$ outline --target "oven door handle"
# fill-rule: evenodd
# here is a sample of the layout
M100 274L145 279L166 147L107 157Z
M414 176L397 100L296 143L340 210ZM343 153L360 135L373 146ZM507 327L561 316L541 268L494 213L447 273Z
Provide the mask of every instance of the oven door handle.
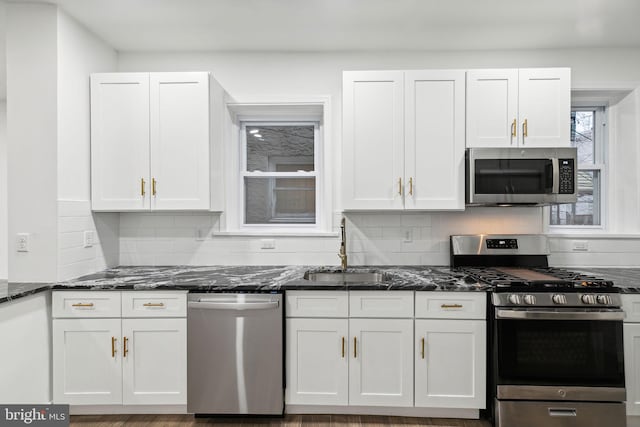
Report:
M624 320L624 312L618 309L599 311L577 311L527 310L497 309L495 315L495 319L508 319L531 320L585 320L608 321L620 321Z

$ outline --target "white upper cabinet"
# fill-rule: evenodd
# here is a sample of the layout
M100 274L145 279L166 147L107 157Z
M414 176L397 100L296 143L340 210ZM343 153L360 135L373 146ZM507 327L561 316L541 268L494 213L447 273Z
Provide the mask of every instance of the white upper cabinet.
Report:
M404 152L403 93L404 72L400 71L364 71L360 72L343 72L343 196L345 209L403 209Z
M150 130L152 201L152 208L160 210L197 209L209 209L209 103L208 74L199 72L152 73L150 77Z
M429 70L427 71L406 71L405 76L405 192L405 209L464 210L464 185L465 118L465 71Z
M468 70L467 75L467 147L561 147L570 145L570 91L571 85L569 68L534 68L530 69L506 69Z
M163 210L206 210L210 208L209 74L205 72L181 72L177 73L117 73L95 74L91 75L92 179L92 209L106 211Z
M138 210L150 208L150 199L147 194L149 177L149 73L118 73L116 74L96 74L91 76L91 158L92 208L96 210Z
M373 71L343 72L343 208L347 210L400 210L404 209L435 210L464 209L464 132L465 90L464 71L435 70L431 71Z

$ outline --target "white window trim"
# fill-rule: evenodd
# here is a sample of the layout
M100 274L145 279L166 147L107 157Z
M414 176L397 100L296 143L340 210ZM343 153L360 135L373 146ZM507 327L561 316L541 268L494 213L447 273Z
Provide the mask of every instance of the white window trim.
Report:
M572 105L571 111L582 111L592 109L597 112L595 118L596 126L595 132L596 144L594 154L595 154L594 164L578 164L578 170L591 170L600 172L600 225L550 225L550 215L551 207L546 207L543 212L543 222L547 233L555 235L570 234L603 234L607 232L608 228L608 208L609 204L608 179L608 145L610 138L610 130L608 116L608 107L601 104L591 105Z
M250 100L227 100L227 119L225 124L224 155L225 206L225 210L220 217L219 230L214 234L225 235L252 236L307 236L332 237L337 234L332 229L332 216L331 212L333 180L334 172L330 167L336 162L326 161L334 156L331 141L331 96L300 96ZM240 147L242 137L240 128L243 121L277 122L285 123L288 119L297 122L318 122L318 132L315 156L316 169L319 173L317 178L316 209L316 224L258 225L244 223L244 214L241 203L244 191L243 186L239 187L241 170L241 163L246 161L241 154Z

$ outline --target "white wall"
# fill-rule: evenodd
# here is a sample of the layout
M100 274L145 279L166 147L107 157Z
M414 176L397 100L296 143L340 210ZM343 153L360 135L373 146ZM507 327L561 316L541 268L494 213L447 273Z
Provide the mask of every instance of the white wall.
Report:
M102 213L92 214L90 203L90 95L89 74L97 72L108 72L116 69L117 55L114 49L109 46L64 12L58 10L58 94L58 142L57 146L58 160L57 178L58 190L58 245L59 251L58 280L65 280L104 269L118 264L118 213ZM95 238L93 247L84 247L84 231L93 231Z
M7 279L8 275L8 230L7 217L8 213L7 204L7 141L6 118L6 101L0 101L0 280Z
M30 233L29 252L16 252L12 243L8 256L9 281L51 281L57 279L57 81L57 8L53 5L29 3L9 3L7 7L7 87L8 179L8 236L11 243L17 233Z
M568 66L572 68L572 87L584 89L632 89L640 85L640 49L574 49L570 50L532 50L443 52L282 53L120 53L118 67L120 71L164 71L197 70L210 71L233 99L248 99L290 96L331 96L333 108L332 131L326 141L334 146L334 157L328 162L335 186L333 193L333 230L337 230L340 207L341 79L343 70L449 68L508 68ZM260 250L260 238L252 237L214 236L204 240L196 240L195 236L204 229L218 230L218 217L214 215L121 214L120 257L123 264L337 264L337 238L276 238L276 250ZM410 213L348 214L349 255L352 264L447 264L449 255L447 239L450 234L494 232L537 233L546 231L541 208L474 208L462 213ZM633 178L625 187L625 197L613 199L613 211L617 212L615 230L619 233L635 233L638 228L632 220L638 213L631 207L640 205L640 197L635 190L640 178L633 172ZM630 161L636 165L637 129L629 126L628 121L638 117L637 109L622 106L616 120L624 121L622 135L616 142L615 156L625 158L631 149L634 154ZM571 252L554 258L567 265L584 260ZM406 229L411 229L412 242L405 242ZM611 178L620 183L625 177L616 175ZM629 220L618 222L625 214ZM561 252L563 245L553 245ZM631 116L623 119L625 110Z

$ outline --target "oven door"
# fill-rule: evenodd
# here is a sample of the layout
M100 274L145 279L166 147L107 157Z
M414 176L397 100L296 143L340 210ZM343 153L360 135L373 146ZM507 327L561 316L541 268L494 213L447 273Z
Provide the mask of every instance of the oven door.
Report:
M497 308L495 312L495 367L498 398L538 400L548 399L598 401L625 401L623 346L623 312L619 309L587 310L576 309L572 310L542 309Z

